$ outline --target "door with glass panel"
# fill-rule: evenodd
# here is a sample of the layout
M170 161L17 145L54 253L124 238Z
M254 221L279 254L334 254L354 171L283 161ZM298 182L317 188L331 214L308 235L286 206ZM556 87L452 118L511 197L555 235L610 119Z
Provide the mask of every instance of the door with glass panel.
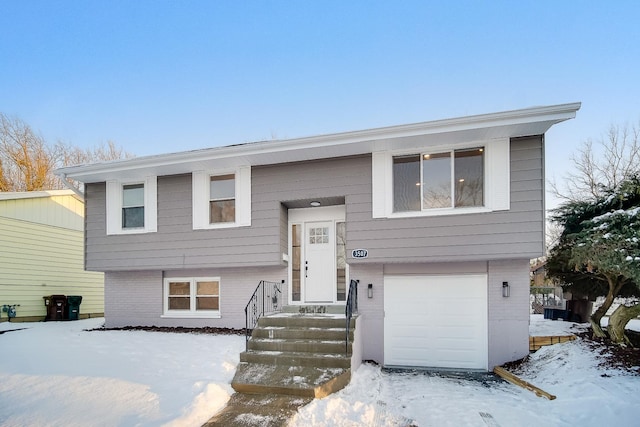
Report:
M290 260L291 276L291 293L290 297L293 304L299 303L318 304L332 304L346 301L346 291L347 269L345 253L345 222L341 220L324 220L322 221L301 221L297 223L290 224L291 242Z
M305 223L304 232L305 232L304 269L304 286L305 302L312 303L323 303L334 302L333 291L335 287L335 241L333 221L324 221L322 222L311 222Z

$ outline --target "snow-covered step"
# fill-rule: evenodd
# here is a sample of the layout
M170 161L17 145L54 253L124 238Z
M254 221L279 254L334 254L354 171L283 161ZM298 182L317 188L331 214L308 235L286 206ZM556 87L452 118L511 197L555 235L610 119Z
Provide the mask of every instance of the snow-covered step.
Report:
M351 343L345 344L344 330L342 340L297 339L287 338L258 338L252 337L248 342L249 350L262 351L299 352L321 353L340 354L351 354Z

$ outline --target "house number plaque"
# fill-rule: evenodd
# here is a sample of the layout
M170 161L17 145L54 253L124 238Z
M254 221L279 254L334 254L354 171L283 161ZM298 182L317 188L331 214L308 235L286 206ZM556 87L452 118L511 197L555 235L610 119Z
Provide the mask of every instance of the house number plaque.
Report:
M368 256L368 250L364 249L356 249L352 250L352 257L355 258L360 258L360 259L369 257Z

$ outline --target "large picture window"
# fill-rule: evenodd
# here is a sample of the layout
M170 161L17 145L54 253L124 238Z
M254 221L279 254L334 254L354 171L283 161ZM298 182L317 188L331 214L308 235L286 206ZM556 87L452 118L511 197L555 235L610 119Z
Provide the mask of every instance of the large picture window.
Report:
M484 207L484 147L477 148L431 153L397 156L393 156L393 202L394 212L405 212L435 209L444 209L468 207Z
M164 306L164 315L168 317L219 317L220 311L220 278L167 278L164 282L164 293L165 297Z

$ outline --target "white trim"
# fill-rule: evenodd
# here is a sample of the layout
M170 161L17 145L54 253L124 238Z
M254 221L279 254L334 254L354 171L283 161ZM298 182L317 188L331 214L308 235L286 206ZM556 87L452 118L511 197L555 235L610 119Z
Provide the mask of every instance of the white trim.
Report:
M482 135L493 138L504 137L513 137L544 134L554 124L574 118L581 103L569 103L501 112L372 129L276 141L265 141L168 154L149 156L110 162L61 168L55 171L56 175L63 176L86 183L107 181L111 178L144 174L166 175L191 172L200 169L204 163L208 169L220 165L232 166L273 164L370 153L378 151L399 149L412 143L400 139L404 137L424 136L415 140L459 142L463 139L477 139Z
M213 171L196 171L192 173L192 218L194 230L209 229L219 229L241 227L251 225L251 166L243 166L233 169L221 169ZM209 224L209 197L210 187L209 182L211 176L225 175L228 174L235 174L235 213L236 217L234 222L219 223Z
M404 218L425 217L429 217L451 215L459 215L492 212L492 209L485 207L467 207L463 208L432 208L419 211L396 212L388 214L387 218Z
M252 187L251 178L251 167L249 166L238 167L236 171L236 226L251 226L251 185Z
M505 139L495 140L489 143L485 152L486 159L485 164L486 171L485 172L485 200L486 206L490 207L492 211L509 210L510 208L510 140L506 138Z
M501 138L499 139L467 142L463 144L431 146L420 149L377 152L372 154L372 218L405 218L484 213L501 210L508 210L510 206L510 138ZM424 209L420 211L393 212L393 157L412 154L432 153L470 148L484 147L484 206L474 207L456 207L437 209ZM452 177L454 172L452 167Z
M142 180L134 180L128 181L114 180L106 182L106 235L140 234L144 233L157 232L157 176L149 176ZM144 184L144 227L138 228L124 229L122 226L122 202L123 186L134 184Z
M340 221L346 221L346 209L345 205L332 206L311 208L288 209L289 225L300 222L319 221L331 220Z
M220 277L167 277L163 279L163 311L162 318L221 318L221 291L222 285ZM206 281L218 281L218 310L196 310L196 303L197 291L196 286L198 282L203 282ZM169 282L190 282L190 310L168 310L169 286Z
M288 216L287 232L288 236L288 254L283 254L283 259L286 255L289 261L293 259L292 250L292 237L291 233L292 225L297 224L302 225L302 237L300 249L301 253L301 264L303 261L306 242L304 230L304 223L326 221L333 221L333 234L336 235L336 222L346 222L346 206L344 205L322 207L288 209ZM292 301L292 295L293 291L292 286L293 272L292 274L293 262L288 262L287 271L289 285L287 299L289 305L318 305L318 303L305 303L304 285L301 278L300 301ZM336 301L337 293L337 280L332 289L334 301L323 305L345 305L347 301ZM349 284L349 265L346 263L345 273L345 277L347 289ZM335 259L335 241L333 241L334 247L334 259L333 263L334 275L336 270Z
M372 218L383 218L389 216L386 207L392 205L392 196L393 192L392 185L392 173L390 173L392 157L388 155L388 152L376 152L372 154Z
M145 232L157 232L157 177L155 176L145 178L145 191L144 195L145 199Z

